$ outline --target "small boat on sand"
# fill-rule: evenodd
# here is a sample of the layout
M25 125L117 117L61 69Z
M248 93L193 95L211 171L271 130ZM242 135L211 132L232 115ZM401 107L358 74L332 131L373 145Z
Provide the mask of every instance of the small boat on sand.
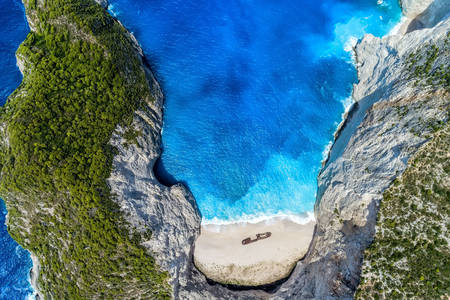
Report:
M246 245L257 241L263 239L269 238L271 236L271 232L267 232L263 233L260 233L256 234L256 239L252 239L249 237L242 240L242 245Z

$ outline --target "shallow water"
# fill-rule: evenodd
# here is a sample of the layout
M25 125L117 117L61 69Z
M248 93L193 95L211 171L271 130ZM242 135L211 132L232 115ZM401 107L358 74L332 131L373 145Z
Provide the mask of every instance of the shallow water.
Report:
M22 77L16 65L15 52L19 45L25 38L29 30L25 17L22 3L18 0L0 0L0 64L1 68L0 77L0 105L4 104L9 94L13 92L21 82ZM2 199L0 199L0 299L25 299L32 296L33 291L29 281L29 273L32 266L32 262L29 253L20 246L9 236L5 223L6 209Z
M396 0L380 2L367 0L326 0L322 1L262 0L198 1L162 0L149 1L137 0L112 0L109 8L137 37L150 61L166 96L163 136L163 155L156 168L158 174L168 185L180 181L188 185L197 200L204 222L222 222L278 214L291 214L302 215L313 210L316 188L316 177L320 169L323 153L344 113L344 103L348 103L352 85L356 80L356 72L351 60L351 46L367 32L382 37L399 21L401 13Z
M400 11L396 0L385 1L379 4L370 0L311 1L263 0L197 1L163 0L112 0L110 9L138 38L151 62L166 95L165 120L163 136L164 153L157 169L159 176L169 184L178 181L185 182L195 195L205 222L224 222L258 216L311 213L315 199L316 178L324 152L341 117L356 77L349 50L354 42L366 32L381 36L387 33L400 18ZM24 40L28 29L20 0L0 0L0 105L4 103L21 81L14 54L20 42ZM0 200L0 299L23 299L33 294L28 281L31 264L30 255L9 236L4 225L6 212L4 205Z

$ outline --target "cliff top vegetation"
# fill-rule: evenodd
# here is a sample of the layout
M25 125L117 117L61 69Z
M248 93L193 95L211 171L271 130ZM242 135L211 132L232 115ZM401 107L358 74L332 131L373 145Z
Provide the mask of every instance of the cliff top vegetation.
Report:
M153 259L139 243L150 236L132 232L114 201L106 181L110 174L114 150L108 143L117 125L126 127L131 123L134 110L152 99L142 62L131 38L124 28L99 5L92 0L30 0L25 2L26 11L32 30L16 53L24 71L23 81L1 110L0 192L6 203L9 213L9 233L23 246L36 254L41 263L40 289L43 297L58 299L131 298L165 298L170 296L166 273L159 270Z

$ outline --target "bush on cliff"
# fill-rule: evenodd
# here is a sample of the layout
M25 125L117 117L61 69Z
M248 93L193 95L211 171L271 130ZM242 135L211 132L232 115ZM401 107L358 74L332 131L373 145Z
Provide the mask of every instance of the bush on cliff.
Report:
M41 262L40 287L43 295L58 299L125 298L169 298L167 274L159 270L153 259L135 239L114 201L106 181L110 174L114 150L108 143L117 125L127 126L131 123L133 112L145 101L151 101L151 95L140 59L126 30L103 9L91 0L59 0L37 1L25 2L27 14L36 27L19 48L18 55L26 66L23 82L13 94L1 112L2 135L0 163L1 171L0 190L9 210L9 232L19 243L37 255Z
M410 162L410 165L401 177L397 179L385 193L380 206L379 219L376 226L377 230L373 244L366 250L363 265L360 285L356 294L356 299L442 299L448 297L450 284L450 248L448 242L450 235L448 229L450 217L450 188L447 181L450 176L450 162L448 158L448 150L450 146L450 124L447 123L435 133L433 139L420 150Z

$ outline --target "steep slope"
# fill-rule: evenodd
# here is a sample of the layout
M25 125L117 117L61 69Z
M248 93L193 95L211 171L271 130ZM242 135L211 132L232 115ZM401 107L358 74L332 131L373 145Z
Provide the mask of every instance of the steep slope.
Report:
M433 19L433 27L424 18L422 28L400 35L380 39L367 35L356 47L356 52L359 82L355 87L353 96L356 102L339 131L327 162L319 177L319 193L315 212L318 223L312 244L306 258L299 262L288 280L270 293L259 290L235 291L216 284L209 284L193 265L188 241L194 240L198 234L198 218L190 212L184 220L179 213L186 202L184 192L178 192L184 197L153 196L151 191L161 191L166 196L168 190L157 183L151 171L159 148L122 149L114 159L117 172L110 182L112 187L120 196L122 208L130 212L132 222L155 228L161 232L174 232L173 238L162 238L161 234L146 245L156 253L157 261L170 272L176 297L187 299L219 298L254 299L324 298L328 297L351 298L358 286L363 252L373 239L378 206L384 190L406 169L408 160L429 138L435 126L447 121L448 85L445 68L448 64L448 52L444 46L449 26L449 20L439 23ZM152 134L145 134L138 144L143 146L150 135L158 137L159 128L152 128L150 123L142 121L139 113L135 117L134 126ZM122 177L119 184L115 177ZM174 190L182 189L175 185Z
M447 44L450 20L437 18L433 7L450 7L443 1L434 1L423 14L415 8L413 15L420 19L420 26L408 28L407 33L380 39L367 35L355 48L359 81L352 96L356 102L339 131L326 163L319 177L318 197L315 210L317 224L313 240L306 257L299 262L288 280L270 291L231 289L208 281L192 264L193 244L199 233L200 217L192 195L180 184L170 187L162 186L153 175L153 166L160 153L163 96L160 88L146 67L138 44L118 23L89 1L55 1L46 1L46 11L41 0L27 3L27 15L33 31L18 54L25 81L11 97L2 114L2 192L10 212L10 233L23 245L37 254L42 266L40 284L44 296L59 298L153 298L171 296L178 299L261 299L352 298L358 285L364 251L373 240L378 209L383 193L408 166L408 159L431 138L435 129L447 122L449 97L448 65L449 61ZM62 45L73 45L61 31L82 44L73 57ZM79 72L63 62L69 57L83 67ZM417 2L403 1L405 12ZM57 83L49 90L46 84L53 80ZM71 82L81 85L71 90ZM94 72L96 77L85 77Z
M132 39L121 25L108 15L106 11L93 1L25 1L26 13L32 30L17 52L18 64L24 76L22 84L9 98L1 113L1 129L0 190L8 210L8 229L13 238L34 254L35 273L40 270L39 280L32 279L41 296L54 299L137 298L169 298L170 291L167 281L168 274L160 270L149 253L139 242L152 236L149 230L139 234L130 230L130 225L122 216L106 181L110 174L113 156L116 150L108 144L114 130L119 125L127 129L132 121L133 111L155 101L152 96L153 78L145 74L143 62ZM124 135L132 140L133 135L127 130Z
M448 121L449 88L448 73L449 58L446 46L450 20L447 19L433 27L414 31L402 36L392 36L381 39L367 35L356 47L356 54L359 82L354 88L353 98L357 101L337 135L328 160L319 177L318 199L316 204L317 230L309 255L298 266L287 283L280 289L280 297L287 298L296 295L300 297L338 297L351 298L359 282L359 276L364 250L373 239L378 208L384 191L407 167L408 160L430 137L435 127ZM422 58L414 58L417 54Z
M357 299L368 299L372 298L389 299L396 298L421 299L427 298L434 299L445 298L449 296L450 276L450 248L449 244L450 196L450 127L448 123L441 129L437 126L433 129L438 131L433 135L432 140L422 147L410 161L410 165L403 175L396 179L394 183L384 194L381 204L374 243L365 251L361 282L357 295Z

